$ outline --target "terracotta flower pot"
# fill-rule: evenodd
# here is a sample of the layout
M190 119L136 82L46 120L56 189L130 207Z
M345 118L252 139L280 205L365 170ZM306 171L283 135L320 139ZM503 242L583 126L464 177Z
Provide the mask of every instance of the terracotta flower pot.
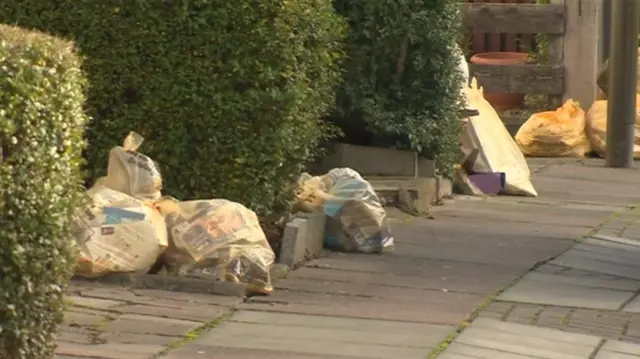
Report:
M523 64L529 62L529 56L527 53L509 52L488 52L486 53L480 53L472 56L470 60L472 64L499 66ZM524 94L502 93L498 93L484 92L485 99L496 109L511 109L520 108L524 102Z

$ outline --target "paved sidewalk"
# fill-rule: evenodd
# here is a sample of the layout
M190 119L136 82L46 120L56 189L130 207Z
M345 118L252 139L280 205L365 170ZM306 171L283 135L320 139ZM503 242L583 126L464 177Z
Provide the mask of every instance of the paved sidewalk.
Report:
M634 321L640 310L635 297L640 288L639 247L626 243L640 238L640 212L632 206L640 201L640 171L603 169L599 160L536 160L531 165L539 195L536 199L505 197L487 199L460 198L437 209L434 220L410 217L391 211L398 248L394 254L381 256L335 253L307 264L276 284L276 291L270 296L244 299L157 291L128 291L115 287L77 287L73 301L79 305L70 311L61 339L60 358L99 358L106 359L163 357L169 359L205 358L228 359L270 358L289 359L424 358L440 354L440 358L519 358L517 350L535 349L540 338L562 331L584 334L567 335L567 341L583 341L590 354L608 338L601 352L625 346L615 340L634 342L640 337L640 321ZM487 324L510 330L529 330L531 340L515 344L515 348L492 348L490 342L472 345L495 356L453 350L487 331ZM561 357L560 352L538 358L588 358L579 353Z

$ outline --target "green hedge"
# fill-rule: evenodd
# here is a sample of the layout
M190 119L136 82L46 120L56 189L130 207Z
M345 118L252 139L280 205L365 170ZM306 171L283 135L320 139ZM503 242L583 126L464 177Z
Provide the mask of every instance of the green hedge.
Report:
M130 129L140 133L147 139L141 150L159 163L167 193L181 199L222 197L241 202L263 215L283 207L291 196L291 186L304 164L310 160L319 142L331 134L330 128L319 119L334 105L335 89L341 77L337 62L342 55L341 42L345 28L341 17L335 13L330 0L183 0L169 1L21 0L0 3L0 20L48 31L75 39L83 54L87 56L85 68L90 79L89 110L95 120L88 130L88 173L92 180L105 172L108 149L119 144Z
M344 63L345 77L344 85L338 100L340 111L333 120L348 134L348 141L360 141L367 136L370 144L417 149L428 157L436 159L440 170L446 174L458 159L459 137L460 74L457 70L457 60L451 48L460 36L461 21L458 1L408 0L400 2L393 0L367 1L335 0L336 9L348 19L350 30L348 40L348 61Z
M0 280L0 359L41 359L51 357L55 346L55 331L63 316L63 292L75 264L70 229L71 217L82 199L80 166L82 157L84 127L88 117L83 113L85 78L80 69L81 62L72 43L43 34L0 24Z

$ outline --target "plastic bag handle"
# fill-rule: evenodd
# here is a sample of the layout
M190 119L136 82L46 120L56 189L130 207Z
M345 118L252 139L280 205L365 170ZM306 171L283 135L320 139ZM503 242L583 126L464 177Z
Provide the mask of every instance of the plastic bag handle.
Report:
M127 151L137 151L137 150L144 141L144 137L137 133L133 131L131 131L126 137L123 142L123 146L122 147Z

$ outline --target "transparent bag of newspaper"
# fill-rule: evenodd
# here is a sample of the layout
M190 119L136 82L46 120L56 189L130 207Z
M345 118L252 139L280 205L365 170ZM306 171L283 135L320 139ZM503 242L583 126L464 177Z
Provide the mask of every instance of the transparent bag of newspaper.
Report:
M275 259L275 254L268 243L265 235L261 228L256 214L239 203L221 199L209 200L198 200L181 202L169 197L165 197L155 203L155 207L164 215L170 239L170 245L164 257L168 271L173 274L191 276L208 277L222 281L242 282L248 284L248 292L267 294L273 290L268 270Z
M136 198L154 200L161 198L162 179L159 171L154 161L146 155L136 152L145 139L135 132L130 132L123 142L123 145L115 147L110 151L108 165L108 171L107 176L99 179L96 183L132 196Z
M312 177L307 174L302 175L296 195L297 202L295 206L304 211L325 213L329 218L325 240L325 246L338 250L371 253L391 252L393 250L394 240L387 222L386 213L373 187L355 171L349 168L335 168L324 176Z
M143 202L125 194L97 184L87 192L89 198L87 206L79 210L75 220L75 242L80 253L76 269L76 275L91 277L97 277L120 272L146 272L157 260L168 245L167 233L164 220L158 211Z

